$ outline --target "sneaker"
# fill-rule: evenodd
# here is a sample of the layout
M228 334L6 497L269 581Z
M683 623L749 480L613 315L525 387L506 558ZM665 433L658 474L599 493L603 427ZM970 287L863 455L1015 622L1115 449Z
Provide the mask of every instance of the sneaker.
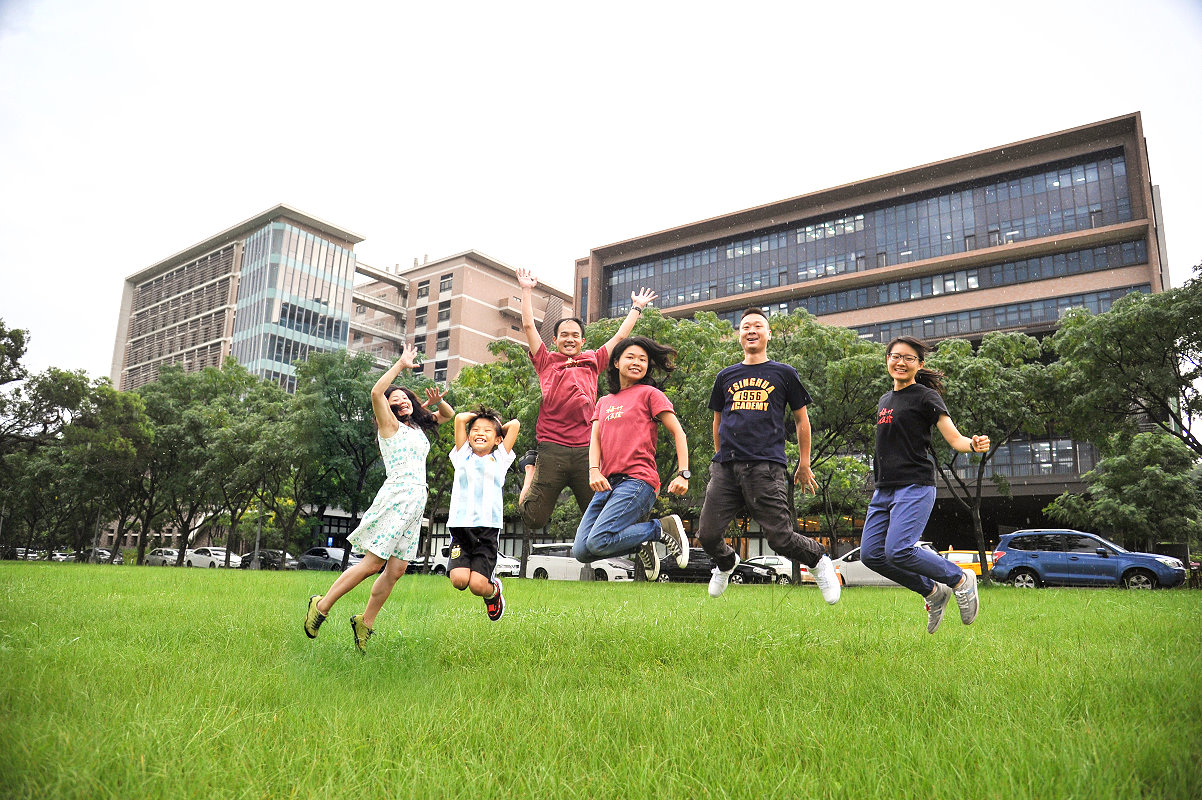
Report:
M496 595L491 599L484 600L488 617L494 622L500 620L504 613L505 608L505 604L502 592L502 584L499 578L494 578L493 582L497 590Z
M730 570L724 571L717 566L712 569L712 576L709 582L708 592L711 597L717 597L721 596L728 586L731 576L735 569L741 561L736 552L735 561Z
M364 624L362 615L352 615L350 621L355 647L361 653L365 653L365 648L367 641L373 635L373 629Z
M839 576L836 572L829 556L823 555L811 571L825 601L833 605L839 601L841 593L841 585Z
M537 450L529 450L517 461L517 465L520 471L524 471L527 467L532 467L536 464Z
M673 514L659 519L661 527L661 537L668 554L674 556L678 567L682 569L687 567L689 560L689 543L679 516Z
M327 617L319 612L316 605L322 596L314 595L309 598L307 609L304 622L304 630L307 636L312 639L316 637L318 630Z
M927 598L925 607L928 613L928 633L934 634L941 623L944 612L952 594L952 589L941 583L935 583L935 595Z
M658 552L651 541L647 541L640 545L637 555L643 565L646 578L649 581L657 581L660 573L660 558Z
M977 589L977 581L975 573L966 571L964 579L959 587L953 590L958 605L960 609L960 613L963 624L967 625L972 624L976 617L979 609L979 599Z

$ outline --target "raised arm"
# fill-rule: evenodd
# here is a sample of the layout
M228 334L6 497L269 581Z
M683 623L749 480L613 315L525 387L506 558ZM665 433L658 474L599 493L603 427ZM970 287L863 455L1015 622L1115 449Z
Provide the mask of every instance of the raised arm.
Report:
M381 375L370 392L372 402L373 412L381 432L394 433L399 425L395 416L388 403L385 393L399 375L402 370L414 368L418 351L414 345L408 343L403 346L401 355L391 368Z
M535 325L533 303L532 289L537 286L537 278L530 269L523 267L518 267L516 273L521 293L521 305L522 327L527 339L530 350L533 355L543 343Z
M807 408L804 406L794 411L796 435L799 452L799 462L794 477L794 483L802 485L803 493L807 490L817 494L818 485L810 465L811 449L811 428Z
M520 429L520 423L517 419L513 419L504 424L502 428L503 436L502 446L509 452L513 452Z
M975 435L971 437L964 436L959 432L951 418L946 414L940 416L937 422L937 428L951 447L958 452L985 452L989 450L991 442L987 435Z
M455 450L459 450L467 440L467 420L474 414L471 412L458 412L454 418L454 430Z
M430 406L433 413L438 424L443 424L456 416L454 410L444 399L447 390L440 388L437 384L426 388L427 401L425 405Z
M631 292L631 308L615 334L603 345L607 351L612 352L615 345L631 334L645 307L659 296L651 290L646 288L641 288L638 292Z
M689 490L688 480L679 473L689 470L689 455L686 435L675 413L670 411L664 411L658 416L659 420L673 437L675 446L678 466L678 473L671 481L667 489L668 493L678 495L685 495Z

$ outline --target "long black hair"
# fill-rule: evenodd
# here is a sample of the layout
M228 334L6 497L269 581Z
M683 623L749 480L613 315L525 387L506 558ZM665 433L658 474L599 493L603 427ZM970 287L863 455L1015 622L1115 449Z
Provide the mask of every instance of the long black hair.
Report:
M659 384L651 377L652 369L658 369L666 375L674 371L677 352L674 348L660 344L646 337L640 336L632 336L624 339L615 345L611 355L606 375L610 393L618 393L622 388L617 364L622 352L631 346L637 345L647 353L649 362L647 371L637 383L650 385L659 389Z
M402 391L408 396L413 410L409 416L402 416L395 407L390 406L398 421L404 424L412 423L422 430L428 433L436 431L439 425L434 415L423 407L415 393L407 388L394 385L385 390L385 400L388 401L392 394L398 391Z
M915 382L928 387L942 395L946 389L943 382L944 372L929 369L920 366L915 378ZM888 344L886 350L887 355L890 354L895 344L906 344L914 350L918 357L920 365L924 363L926 356L932 349L927 344L916 338L908 336L899 336L892 339Z

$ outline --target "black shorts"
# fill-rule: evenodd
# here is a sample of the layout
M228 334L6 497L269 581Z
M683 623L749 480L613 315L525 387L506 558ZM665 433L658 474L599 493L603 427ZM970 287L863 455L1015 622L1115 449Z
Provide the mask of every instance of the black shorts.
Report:
M483 527L449 527L451 541L448 565L448 573L457 568L466 568L492 579L498 557L499 537L499 529Z

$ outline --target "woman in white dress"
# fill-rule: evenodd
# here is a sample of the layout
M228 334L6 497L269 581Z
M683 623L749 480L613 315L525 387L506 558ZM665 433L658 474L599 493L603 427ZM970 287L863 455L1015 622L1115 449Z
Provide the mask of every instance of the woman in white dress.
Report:
M305 634L314 639L335 602L369 576L379 572L364 611L349 618L355 645L361 653L372 633L376 616L417 551L422 515L427 499L426 460L430 445L427 435L455 416L455 412L443 399L443 392L436 387L426 389L427 402L435 411L428 411L410 390L391 384L402 370L414 368L417 349L407 344L393 367L382 375L371 390L372 406L378 428L378 441L388 477L348 541L353 547L364 552L364 559L339 575L325 595L313 595L309 599L304 625Z

